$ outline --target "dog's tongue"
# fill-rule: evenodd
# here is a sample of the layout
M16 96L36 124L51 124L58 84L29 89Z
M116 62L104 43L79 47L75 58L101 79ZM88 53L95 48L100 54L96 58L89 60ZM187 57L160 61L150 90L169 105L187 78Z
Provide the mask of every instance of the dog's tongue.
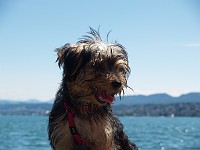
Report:
M104 102L112 103L114 100L114 96L110 95L109 95L104 91L100 91L102 92L97 92L97 96L98 98L99 99Z

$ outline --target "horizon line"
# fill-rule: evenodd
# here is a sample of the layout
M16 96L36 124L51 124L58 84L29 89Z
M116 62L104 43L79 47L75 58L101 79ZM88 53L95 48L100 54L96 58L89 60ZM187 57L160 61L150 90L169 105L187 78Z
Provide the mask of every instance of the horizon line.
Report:
M143 93L135 94L126 94L122 95L122 97L135 96L147 96L156 95L163 94L168 95L172 97L179 97L185 95L192 94L196 93L194 94L198 94L199 93L200 95L200 91L196 92L198 91L194 91L190 92L184 93L177 95L170 94L166 92L167 93L163 92L154 93L148 94L141 94ZM20 102L26 102L30 101L28 102L32 101L35 102L33 101L38 102L48 102L53 100L56 98L44 99L34 98L22 99L18 98L14 99L10 98L0 98L0 101L5 101ZM117 97L119 97L119 95L114 96Z

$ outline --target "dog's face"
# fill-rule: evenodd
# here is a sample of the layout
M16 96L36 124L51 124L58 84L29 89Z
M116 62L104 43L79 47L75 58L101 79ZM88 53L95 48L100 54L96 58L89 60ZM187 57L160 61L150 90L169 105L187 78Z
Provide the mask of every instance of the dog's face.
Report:
M127 54L123 46L117 43L111 44L104 44L100 39L98 33L93 31L92 35L96 38L94 39L90 37L82 40L75 44L67 44L61 48L57 49L58 55L58 60L59 66L63 66L63 82L67 85L68 92L72 99L78 103L90 103L99 105L103 105L107 103L112 103L114 100L114 95L119 94L120 96L123 91L123 87L127 87L127 79L130 72L130 67L129 69Z

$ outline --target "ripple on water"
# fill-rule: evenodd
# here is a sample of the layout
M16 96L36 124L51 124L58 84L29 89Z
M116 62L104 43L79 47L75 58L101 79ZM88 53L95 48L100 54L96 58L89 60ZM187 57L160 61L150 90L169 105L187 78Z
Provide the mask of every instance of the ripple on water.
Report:
M128 135L131 141L135 141L133 142L136 143L140 150L200 150L200 141L199 143L200 135L200 118L196 118L176 117L172 118L158 117L119 117L125 127L125 131ZM47 125L48 119L47 117L27 116L0 116L0 150L50 150L49 142L47 135Z

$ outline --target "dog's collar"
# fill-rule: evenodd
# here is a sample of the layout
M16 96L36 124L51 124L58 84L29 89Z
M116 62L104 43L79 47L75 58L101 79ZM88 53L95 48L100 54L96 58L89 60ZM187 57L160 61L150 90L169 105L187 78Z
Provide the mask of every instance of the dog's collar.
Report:
M88 143L87 140L81 138L81 137L76 128L74 120L74 111L75 113L74 109L71 108L69 104L65 101L64 103L64 107L67 113L68 117L68 121L71 134L72 134L73 140L76 144L86 144Z

